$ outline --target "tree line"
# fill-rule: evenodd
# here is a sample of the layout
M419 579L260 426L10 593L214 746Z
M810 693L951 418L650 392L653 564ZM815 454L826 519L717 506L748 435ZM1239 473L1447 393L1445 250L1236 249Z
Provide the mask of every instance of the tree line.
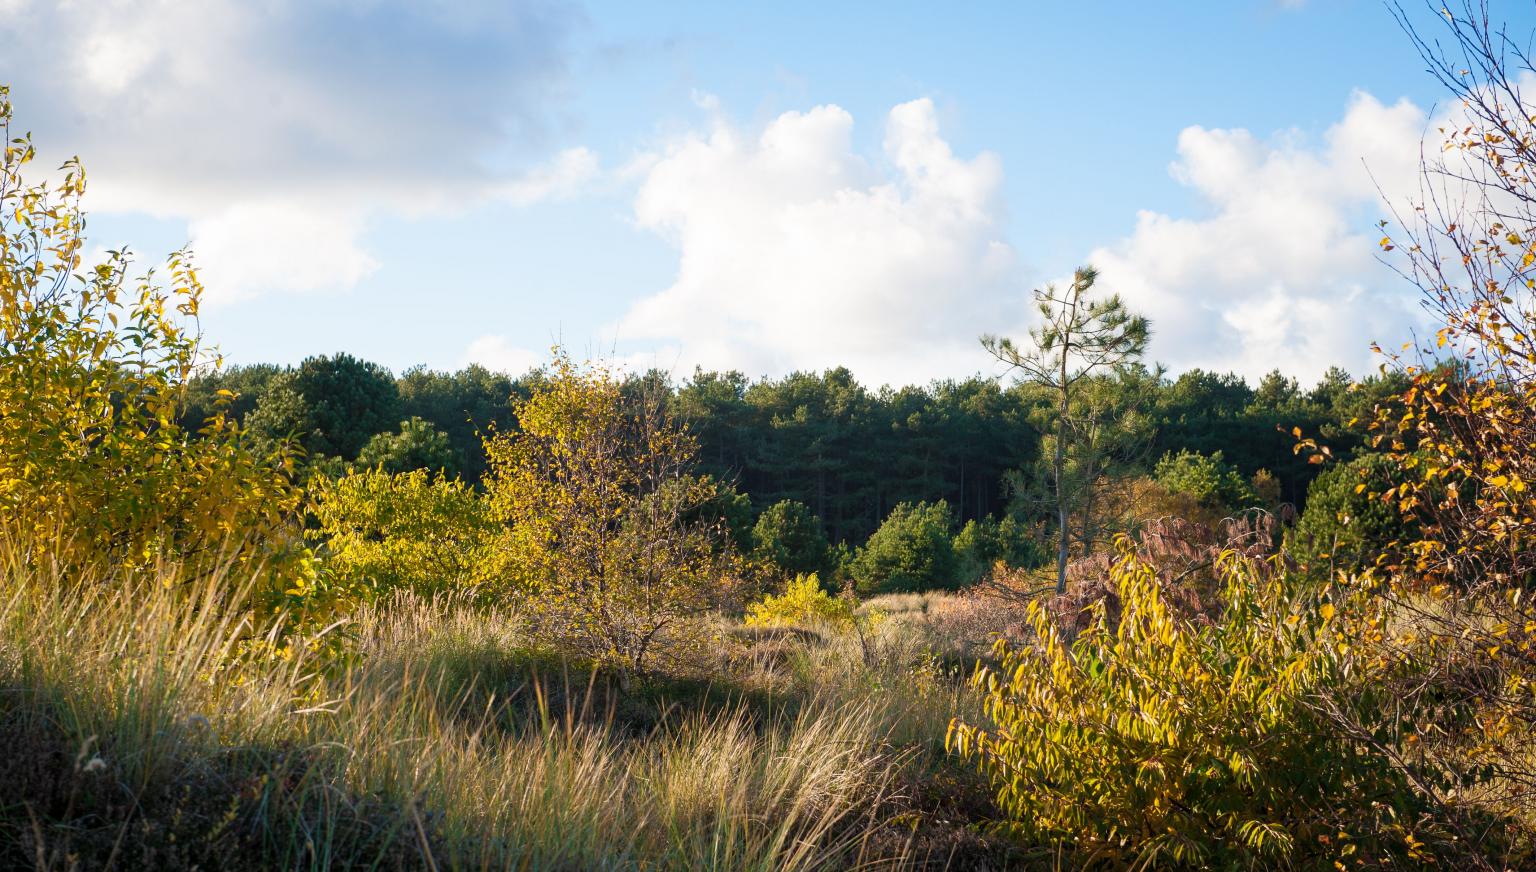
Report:
M902 504L946 502L956 524L1011 517L1019 524L1047 520L1052 512L1046 501L1032 498L1050 473L1040 465L1042 446L1052 430L1056 401L1051 389L1032 383L1006 384L982 376L897 388L868 389L845 368L753 380L738 372L699 371L678 383L659 370L625 377L625 391L659 393L669 414L685 424L698 441L700 470L749 497L753 517L786 500L808 506L829 541L860 545ZM258 439L294 437L304 453L303 469L339 472L350 464L399 471L437 469L478 486L486 471L483 435L518 428L514 408L548 377L539 370L515 376L472 365L451 373L414 367L397 376L378 364L342 353L308 358L294 368L265 364L232 367L193 378L181 417L193 430L224 402L228 414ZM1109 452L1116 477L1153 474L1159 461L1182 452L1221 457L1244 481L1265 477L1268 500L1301 508L1318 468L1294 451L1294 428L1326 438L1339 458L1347 460L1361 443L1348 424L1400 389L1400 378L1386 374L1356 382L1336 367L1310 388L1274 371L1252 386L1240 375L1193 370L1174 376L1137 364L1094 375L1083 385L1099 403L1135 418L1128 435Z

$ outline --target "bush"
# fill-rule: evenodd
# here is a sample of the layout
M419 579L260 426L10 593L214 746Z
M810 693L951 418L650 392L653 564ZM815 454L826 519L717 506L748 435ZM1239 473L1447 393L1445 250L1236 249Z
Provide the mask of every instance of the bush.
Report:
M558 350L552 368L516 410L520 430L487 439L488 497L498 519L509 525L508 558L523 592L534 629L546 639L578 654L644 671L647 655L664 644L703 644L702 630L693 618L722 602L733 574L733 554L716 481L693 474L697 446L691 435L668 418L658 396L626 393L611 373L599 366L579 366Z
M1208 455L1181 449L1178 453L1168 453L1156 464L1154 475L1155 481L1170 493L1187 496L1200 508L1222 512L1252 507L1258 504L1259 499L1253 488L1231 464L1226 463L1220 450Z
M34 154L29 138L11 139L8 91L0 86L0 139L6 140L0 170L0 515L30 537L57 542L50 559L68 561L124 561L143 565L167 556L236 558L281 570L295 554L287 530L300 496L288 478L285 446L260 451L221 410L205 421L181 425L181 405L199 358L199 338L194 329L202 290L188 252L178 252L168 259L168 288L151 271L130 282L127 252L109 251L103 261L82 275L85 175L76 161L66 163L59 187L29 186L21 173Z
M313 535L326 553L326 570L335 588L366 600L392 590L406 589L425 594L494 585L501 580L496 544L500 529L483 497L462 482L422 470L394 474L377 469L353 473L337 479L318 477L311 484L311 509L318 526Z
M1423 806L1387 758L1338 733L1313 706L1318 698L1351 705L1386 705L1391 701L1370 696L1366 680L1341 693L1346 678L1363 666L1349 645L1357 636L1357 606L1313 596L1271 565L1224 557L1225 618L1202 626L1179 619L1165 603L1153 569L1133 558L1123 542L1123 557L1110 574L1122 609L1113 627L1102 603L1077 639L1068 643L1041 602L1029 607L1037 644L1024 648L998 644L999 667L979 670L973 682L983 692L989 727L954 722L949 744L991 778L1009 828L1028 838L1068 841L1088 856L1145 867L1172 864L1227 868L1294 864L1308 869L1340 862L1378 864L1393 856L1411 857L1428 833L1411 831Z
M951 534L954 522L949 505L942 500L934 503L899 503L852 561L851 571L858 590L863 595L918 591L937 588L954 588L960 580Z
M1048 558L1042 546L1026 527L1010 515L999 522L990 517L969 521L953 539L952 546L956 560L959 582L963 585L973 584L986 576L999 561L1007 568L1036 568L1045 564Z
M789 581L781 596L768 595L749 608L744 623L752 627L799 626L823 624L838 627L851 627L855 622L854 605L849 599L830 595L815 574L802 574Z
M1355 572L1390 559L1414 539L1413 527L1396 505L1382 500L1381 495L1393 487L1401 476L1400 464L1385 454L1366 452L1346 463L1327 469L1313 481L1308 490L1306 507L1288 543L1291 556L1329 575L1336 571Z
M830 568L830 546L822 529L820 521L805 504L791 500L783 500L769 507L758 518L751 532L753 560L768 566L785 576L824 573Z

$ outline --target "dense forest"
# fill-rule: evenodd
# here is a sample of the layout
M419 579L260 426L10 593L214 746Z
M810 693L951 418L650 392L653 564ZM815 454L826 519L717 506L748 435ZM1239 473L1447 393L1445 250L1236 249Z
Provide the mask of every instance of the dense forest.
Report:
M753 381L736 372L698 372L679 385L658 371L628 376L626 390L661 389L671 412L698 438L701 469L750 497L755 513L786 499L811 507L831 541L861 545L897 504L944 500L960 523L1017 513L1032 521L1041 510L1014 498L1031 484L1052 397L1004 376L870 391L844 369ZM516 427L515 400L526 397L541 382L539 372L515 376L471 366L453 373L413 368L395 378L383 367L342 354L309 358L294 368L251 364L197 376L191 383L183 421L200 422L215 410L219 390L235 394L228 412L250 430L273 440L295 436L310 465L381 465L393 472L435 467L477 485L486 468L482 434ZM1328 440L1338 458L1347 460L1362 443L1361 433L1348 425L1367 416L1377 402L1402 390L1402 378L1390 374L1357 381L1337 367L1310 389L1275 371L1253 388L1241 376L1192 370L1172 377L1138 366L1102 377L1102 388L1114 406L1137 414L1139 433L1116 458L1123 474L1151 474L1162 457L1183 452L1216 455L1248 481L1265 469L1279 487L1268 499L1303 508L1308 485L1320 469L1294 451L1293 427Z

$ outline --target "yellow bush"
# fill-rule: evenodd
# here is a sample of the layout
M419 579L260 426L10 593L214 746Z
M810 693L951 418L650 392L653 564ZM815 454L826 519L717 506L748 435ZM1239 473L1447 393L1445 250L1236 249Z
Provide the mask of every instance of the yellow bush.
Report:
M587 656L621 663L642 672L649 654L664 643L703 644L702 630L692 618L722 602L735 565L724 520L710 508L718 502L717 483L694 473L697 442L665 414L659 396L627 392L611 373L599 366L579 366L558 350L549 374L529 398L516 407L519 430L487 439L488 498L498 520L510 525L506 556L527 605L531 624L542 637Z
M223 415L209 420L199 435L177 424L179 407L201 352L195 327L201 288L187 252L172 254L166 268L169 286L161 286L153 270L132 281L127 251L109 251L101 262L83 271L85 174L76 160L65 163L59 186L29 185L21 173L35 155L29 137L11 138L8 91L0 86L0 129L6 144L0 167L0 512L26 536L57 539L53 552L61 560L148 563L164 555L283 563L278 551L293 555L294 537L278 535L291 518L299 497L285 473L286 455L263 456Z
M798 575L787 584L784 593L778 596L769 594L749 608L745 621L746 626L761 627L825 624L840 627L852 627L856 619L853 603L846 599L828 594L822 586L817 575L813 573L808 575Z
M1037 643L1017 648L998 642L999 667L979 670L973 682L983 694L988 726L953 722L948 744L990 776L1011 829L1030 838L1067 841L1087 854L1122 862L1248 867L1293 862L1309 867L1413 853L1424 834L1412 832L1421 803L1386 759L1338 732L1313 705L1355 670L1354 612L1289 583L1282 571L1226 554L1222 559L1226 601L1223 620L1205 626L1179 619L1164 601L1153 568L1136 561L1122 539L1122 557L1111 576L1124 610L1113 626L1100 602L1087 628L1072 642L1064 638L1041 603L1032 604L1029 615Z
M338 590L363 599L401 587L425 594L485 586L499 582L496 540L502 528L493 520L486 500L462 481L423 470L392 474L376 469L349 474L333 480L322 476L311 482L311 511L318 524L313 536L324 550L326 573Z

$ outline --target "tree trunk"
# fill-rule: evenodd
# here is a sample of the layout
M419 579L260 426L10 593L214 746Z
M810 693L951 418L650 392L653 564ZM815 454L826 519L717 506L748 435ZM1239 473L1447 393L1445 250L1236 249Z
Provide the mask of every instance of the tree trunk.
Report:
M1066 575L1070 538L1068 496L1064 481L1065 445L1069 407L1069 386L1067 376L1067 368L1070 337L1066 337L1061 352L1060 377L1060 399L1054 455L1054 472L1059 526L1056 593L1060 595L1066 593Z
M1066 592L1066 574L1069 551L1070 533L1067 497L1063 481L1064 463L1064 426L1059 424L1055 453L1054 472L1056 483L1058 518L1059 530L1057 564L1057 581L1056 588L1058 595Z

